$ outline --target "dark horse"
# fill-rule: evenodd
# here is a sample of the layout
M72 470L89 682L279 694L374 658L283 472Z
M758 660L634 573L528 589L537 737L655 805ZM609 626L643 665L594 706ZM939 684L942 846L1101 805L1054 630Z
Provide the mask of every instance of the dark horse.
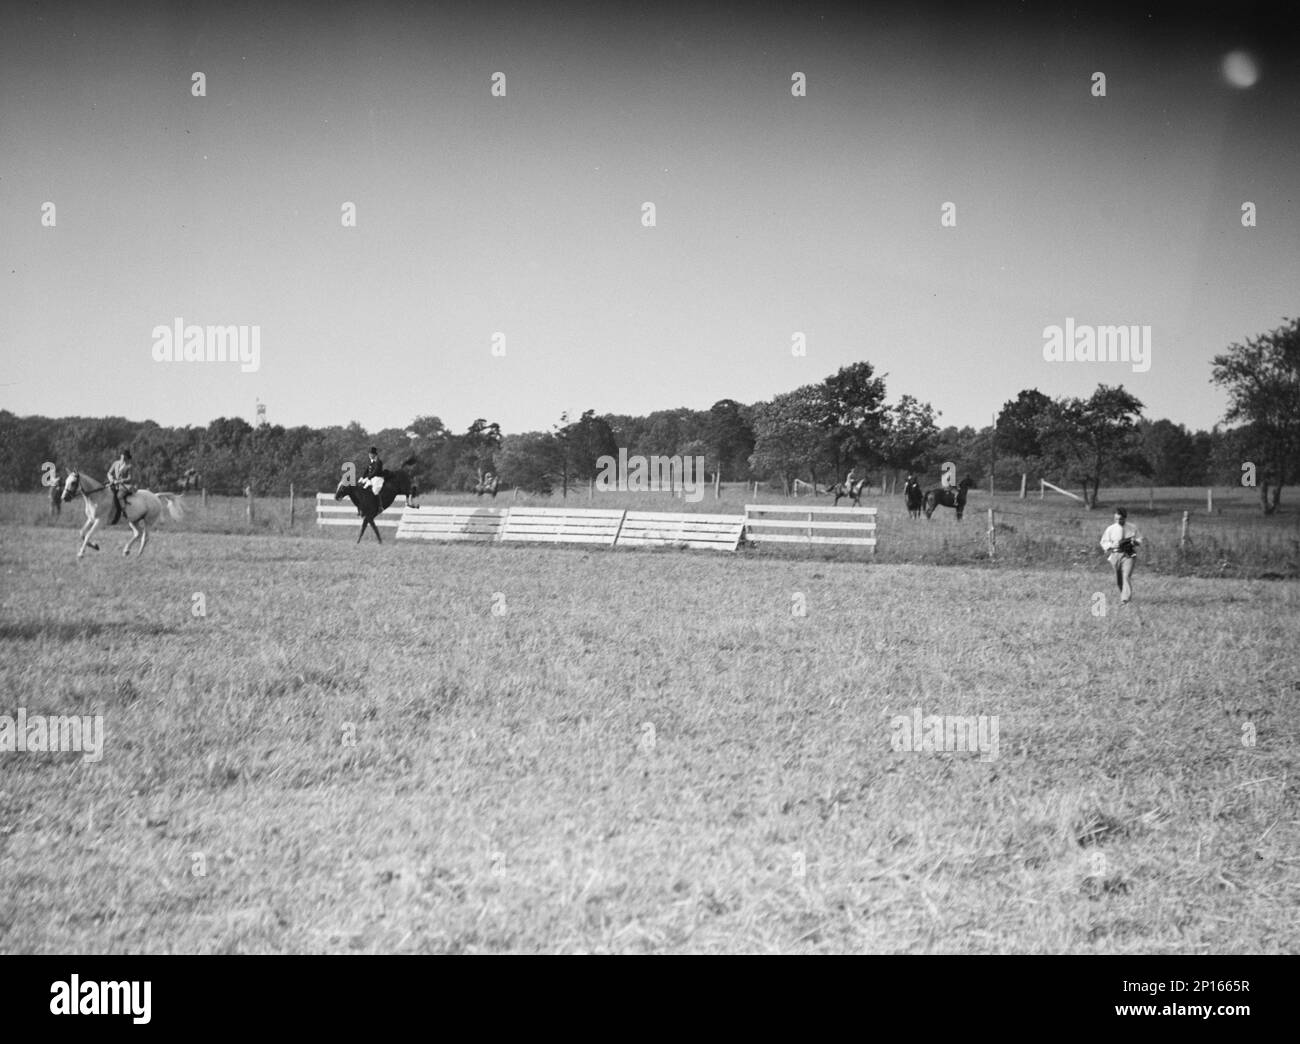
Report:
M406 494L408 505L415 507L419 493L414 481L408 473L400 470L382 472L383 484L377 496L369 487L341 482L336 490L335 500L347 498L352 500L363 520L357 542L359 545L368 525L372 529L377 540L383 542L375 522L378 514L390 507L398 494Z
M913 519L920 519L924 497L920 484L912 480L905 486L904 493L905 501L909 516Z
M945 489L932 489L926 492L924 499L924 513L929 520L938 505L955 508L958 522L962 519L968 491L973 484L968 477L962 479L955 492L951 488Z
M851 487L844 482L838 482L829 487L826 492L834 495L833 506L837 506L840 499L848 497L853 507L861 507L860 496L867 483L867 479L865 478L853 483Z

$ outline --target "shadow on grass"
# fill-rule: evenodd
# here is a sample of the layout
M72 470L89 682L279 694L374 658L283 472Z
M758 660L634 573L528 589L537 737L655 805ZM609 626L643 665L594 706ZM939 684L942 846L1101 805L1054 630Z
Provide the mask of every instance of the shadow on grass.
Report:
M16 623L0 623L0 640L29 640L49 639L61 642L110 636L151 637L179 633L178 627L152 623L79 621L74 622L25 621Z

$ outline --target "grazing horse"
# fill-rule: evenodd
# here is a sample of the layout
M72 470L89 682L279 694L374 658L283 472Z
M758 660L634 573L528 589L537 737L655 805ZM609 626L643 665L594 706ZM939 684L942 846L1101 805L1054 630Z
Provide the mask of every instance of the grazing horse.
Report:
M148 528L159 521L165 508L175 521L183 518L184 512L174 493L155 494L147 489L137 489L129 495L122 510L133 534L122 550L123 555L129 555L132 544L139 538L139 553L143 553L147 542ZM87 546L97 551L100 547L89 540L96 528L113 507L113 493L107 484L97 482L85 473L71 470L64 483L62 500L69 501L79 494L85 501L86 522L79 533L83 539L76 557L82 557Z
M390 507L398 494L406 494L408 506L416 507L419 492L413 479L403 470L382 472L383 481L378 495L368 486L349 484L342 480L336 489L335 500L351 499L362 517L362 525L357 540L359 545L368 525L372 529L378 542L383 543L375 521L378 514Z
M938 505L955 508L958 522L962 519L968 491L973 484L968 477L962 479L955 490L948 488L932 489L926 492L924 499L924 513L929 520Z
M847 496L854 507L861 507L860 496L867 483L867 479L865 478L853 483L851 487L844 482L837 482L829 487L826 492L835 496L833 506L838 506L838 501Z

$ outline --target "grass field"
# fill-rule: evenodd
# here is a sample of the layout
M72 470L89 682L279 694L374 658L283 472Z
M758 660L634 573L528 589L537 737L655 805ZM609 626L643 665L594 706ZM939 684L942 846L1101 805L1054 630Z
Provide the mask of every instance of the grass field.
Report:
M79 511L46 525L37 497L2 499L1 713L103 715L102 759L72 753L0 752L0 948L7 952L642 952L1300 952L1300 585L1186 574L1214 567L1176 555L1178 505L1144 518L1135 495L1126 501L1154 546L1135 572L1136 602L1120 610L1097 544L1105 513L1065 528L1074 509L1007 500L1037 513L997 539L1007 558L987 561L986 521L974 496L967 522L910 523L893 505L882 511L879 555L615 551L352 542L354 533L254 522L219 517L221 501L157 532L142 560L120 558L125 530L84 561L73 558ZM1193 531L1244 570L1290 572L1295 522L1242 514L1196 519ZM892 717L927 714L998 716L998 756L892 749Z

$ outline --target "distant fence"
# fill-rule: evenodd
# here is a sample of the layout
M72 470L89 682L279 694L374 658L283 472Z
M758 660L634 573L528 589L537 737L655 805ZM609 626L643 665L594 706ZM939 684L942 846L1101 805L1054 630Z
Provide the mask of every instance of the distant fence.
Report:
M530 507L408 506L403 496L376 519L377 524L396 528L399 540L547 543L614 546L667 546L735 552L741 542L862 546L876 550L876 508L770 505L745 505L744 515ZM317 494L317 522L322 525L359 525L355 509L349 500L336 501L328 494Z
M869 546L874 554L876 543L876 508L790 506L786 505L745 505L745 539L756 543L767 542Z
M317 493L316 498L317 525L346 525L359 526L360 522L356 509L350 499L335 500L333 494ZM390 527L398 527L403 512L406 508L406 495L398 495L391 506L376 517L376 525Z
M397 530L397 539L456 540L576 544L612 546L670 546L729 551L737 549L744 529L744 519L740 516L612 510L519 507L493 508L427 507L405 508Z

